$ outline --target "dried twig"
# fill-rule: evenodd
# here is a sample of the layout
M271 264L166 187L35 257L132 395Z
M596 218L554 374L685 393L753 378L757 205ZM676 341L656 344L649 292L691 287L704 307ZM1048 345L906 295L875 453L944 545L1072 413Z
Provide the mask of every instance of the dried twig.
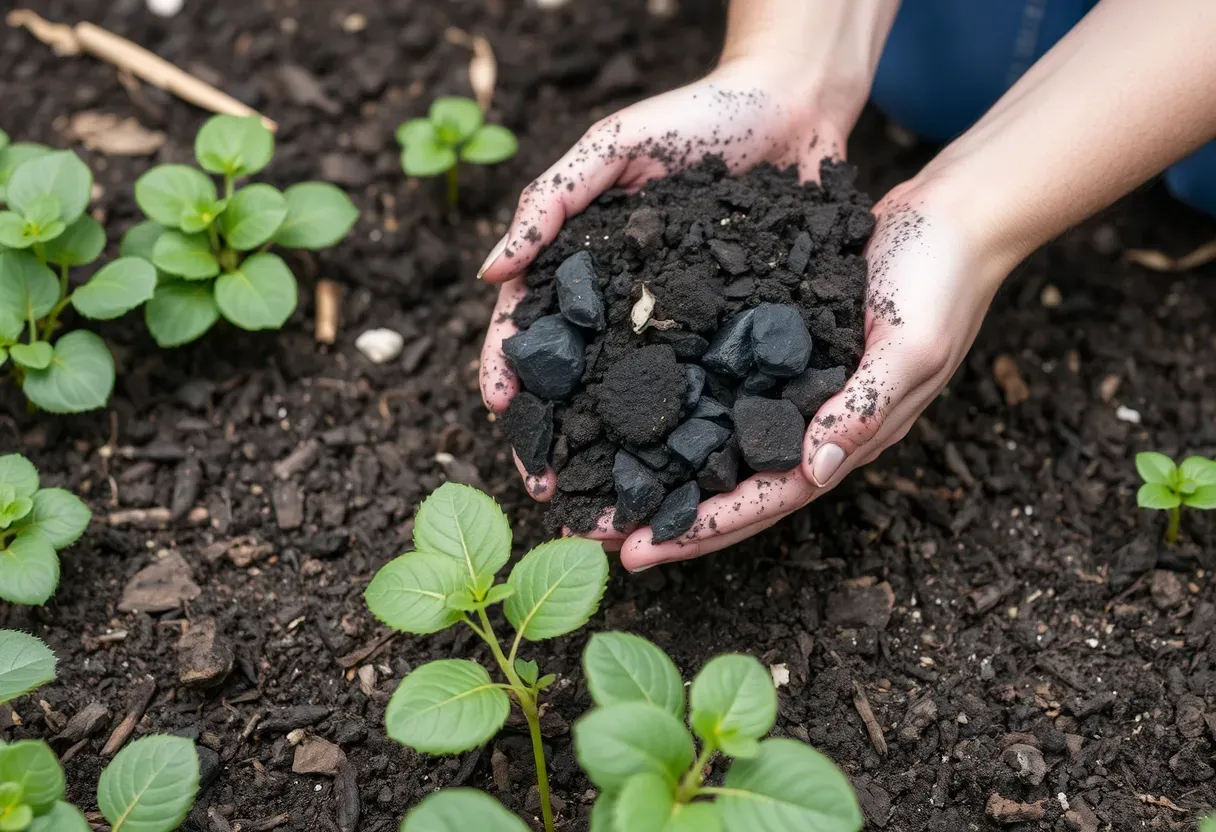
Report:
M345 670L363 663L384 646L396 638L399 633L391 630L386 632L367 645L339 658L339 663Z
M156 690L156 682L153 677L148 676L137 682L130 696L130 704L127 714L114 730L103 747L101 753L103 757L112 757L122 748L130 737L151 702Z
M1216 241L1211 241L1200 246L1193 251L1181 257L1175 258L1157 250L1137 249L1125 252L1124 260L1154 271L1163 272L1183 272L1216 261Z
M496 57L488 40L480 35L472 35L456 27L449 27L445 32L445 39L449 42L470 49L473 53L469 67L469 79L475 98L483 112L489 109L496 88L497 70Z
M339 324L342 298L343 293L341 284L326 279L322 279L317 282L315 293L315 318L314 337L317 342L331 345L335 343Z
M868 736L877 753L881 756L885 756L888 752L888 746L881 728L873 712L870 704L862 686L854 679L853 684L853 702L856 709L865 726Z

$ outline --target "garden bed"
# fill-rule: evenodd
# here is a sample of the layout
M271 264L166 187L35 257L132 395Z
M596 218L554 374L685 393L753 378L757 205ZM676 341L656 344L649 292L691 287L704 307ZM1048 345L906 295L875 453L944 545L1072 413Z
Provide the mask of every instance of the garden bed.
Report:
M100 326L118 358L119 379L110 411L73 418L29 417L6 395L0 450L24 452L52 483L85 497L97 518L81 542L64 552L61 589L45 609L6 608L4 624L42 636L60 656L58 681L15 703L3 737L56 737L69 719L96 701L109 718L68 760L69 799L90 808L105 739L152 677L157 687L136 732L181 732L207 747L204 790L186 828L312 830L338 829L358 801L361 832L394 831L406 810L435 788L463 784L485 789L530 820L538 813L527 734L514 718L491 746L453 759L420 757L384 737L382 711L399 678L429 658L481 656L466 632L385 641L361 596L375 570L406 547L418 501L447 478L493 493L513 520L520 553L544 538L543 510L525 498L506 441L479 401L476 362L494 291L471 277L510 217L518 190L603 114L701 73L713 61L718 3L691 3L676 21L655 21L641 7L575 2L555 13L503 2L235 3L192 4L170 22L152 19L138 2L31 3L48 18L79 15L138 41L272 115L282 124L276 161L261 177L275 185L322 177L345 187L364 213L350 240L319 257L297 257L302 305L281 334L215 330L194 346L162 353L133 318ZM751 540L698 562L629 576L617 569L592 629L625 628L661 644L689 678L714 653L745 650L783 674L777 732L810 741L850 774L872 828L897 831L998 829L1008 801L1036 806L1028 829L1190 829L1198 812L1216 805L1216 588L1216 520L1192 511L1177 548L1159 546L1162 518L1135 508L1134 451L1216 454L1216 280L1211 266L1185 275L1156 275L1120 261L1128 246L1184 252L1211 238L1214 226L1150 189L1035 255L1002 292L962 370L902 444L810 508ZM129 93L110 70L86 58L60 59L25 34L0 30L5 130L17 138L64 146L63 119L89 108L136 118L169 136L156 161L186 161L203 114L145 86ZM460 221L450 223L440 182L405 182L392 129L441 93L467 94L467 50L443 40L447 25L489 36L500 64L494 118L520 134L521 154L501 167L466 171ZM578 668L583 635L545 643L544 670L558 673L545 722L562 829L584 830L592 794L572 758L568 726L590 705ZM151 615L118 610L128 581L167 552L182 557L198 590L181 611ZM879 194L917 169L929 151L894 146L871 113L851 144L863 191ZM208 618L237 661L223 686L203 692L181 684L181 621ZM137 219L131 183L153 160L88 155L110 223L119 228ZM294 773L289 733L299 727L339 745L350 765L340 778ZM319 348L312 338L312 287L321 276L347 285L339 344ZM352 347L356 335L386 325L406 335L403 358L377 368ZM1020 403L993 378L997 356L1011 356L1029 393ZM177 518L156 529L130 511L165 507Z

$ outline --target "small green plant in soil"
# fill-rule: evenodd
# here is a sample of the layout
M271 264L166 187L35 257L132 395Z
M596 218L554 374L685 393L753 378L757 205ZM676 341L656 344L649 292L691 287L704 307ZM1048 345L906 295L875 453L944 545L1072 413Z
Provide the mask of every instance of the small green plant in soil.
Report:
M1216 461L1197 456L1188 457L1178 466L1167 456L1157 452L1137 453L1135 460L1136 469L1144 482L1136 494L1139 507L1167 511L1168 523L1165 538L1168 543L1176 542L1179 533L1181 506L1208 510L1216 509Z
M52 596L59 582L60 566L57 552L75 542L85 530L91 518L91 512L79 498L63 488L40 488L39 474L33 464L17 453L0 456L0 599L17 604L42 605Z
M459 166L461 162L488 165L497 164L514 156L518 149L518 141L510 130L499 125L485 124L483 113L475 101L461 97L439 97L432 103L427 117L408 120L397 129L396 136L403 148L402 161L403 170L408 176L429 177L446 174L448 203L454 208L457 204L459 188Z
M59 335L61 316L70 304L82 317L101 321L119 317L152 297L156 282L155 268L141 259L123 256L98 270L88 282L72 291L69 281L71 269L97 262L106 246L104 227L85 212L92 193L93 173L75 154L26 143L9 143L7 135L0 133L0 271L0 367L8 363L12 376L31 404L51 413L74 413L104 407L112 391L115 375L113 358L100 336L82 329Z
M513 695L528 724L533 748L545 830L553 832L554 822L539 722L539 698L555 677L541 674L537 661L520 656L524 645L564 635L581 628L596 611L606 587L609 564L600 544L582 539L560 539L538 545L517 563L504 584L494 580L510 557L512 534L506 517L494 500L474 488L447 482L425 499L414 520L414 550L383 566L366 589L366 603L375 616L394 630L427 635L463 623L488 645L505 683L496 682L482 665L471 660L443 659L420 666L404 678L385 709L387 735L404 745L429 754L457 754L480 746L497 734L507 718ZM501 645L487 610L498 603L516 633L507 651ZM418 829L434 828L414 819ZM469 828L491 830L473 823Z
M222 115L209 119L196 136L195 155L202 170L184 165L162 165L149 170L135 182L135 199L148 219L132 228L122 240L122 254L148 258L161 275L154 294L144 309L147 326L160 347L173 347L193 341L210 329L221 316L244 330L280 329L299 302L296 278L282 257L268 250L275 245L289 249L325 250L339 242L352 227L359 213L347 195L330 183L301 182L282 192L267 184L256 183L237 188L235 183L263 170L274 155L274 136L257 118ZM221 191L211 175L222 178Z

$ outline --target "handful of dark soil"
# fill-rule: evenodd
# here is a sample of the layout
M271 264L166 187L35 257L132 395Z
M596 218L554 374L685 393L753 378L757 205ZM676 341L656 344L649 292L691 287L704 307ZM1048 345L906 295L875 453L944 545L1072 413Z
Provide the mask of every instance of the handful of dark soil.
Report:
M587 533L610 505L619 530L650 523L656 543L677 537L692 527L702 495L729 491L753 472L790 470L799 464L805 424L856 368L862 352L866 266L861 250L874 228L870 198L854 189L854 169L843 163L823 162L820 185L799 183L796 171L763 166L739 178L730 178L722 160L714 159L629 195L611 191L567 224L554 243L540 255L527 277L528 293L513 315L520 332L505 342L504 351L524 386L504 416L502 427L529 473L541 473L549 463L559 475L547 520L553 526Z

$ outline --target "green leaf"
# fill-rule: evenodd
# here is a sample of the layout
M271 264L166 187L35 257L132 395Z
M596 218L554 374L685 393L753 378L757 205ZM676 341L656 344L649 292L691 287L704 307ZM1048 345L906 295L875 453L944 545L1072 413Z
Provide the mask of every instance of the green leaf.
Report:
M7 310L18 319L24 321L31 317L38 320L48 314L59 300L59 283L52 271L29 253L18 251L1 251L0 256L0 308Z
M474 661L447 659L424 664L405 677L391 699L384 715L388 735L399 743L428 754L456 754L477 747L491 739L501 728L509 712L510 702L505 691L494 685L485 669Z
M277 254L257 253L245 258L237 271L220 275L215 284L215 300L221 312L229 321L246 330L279 329L288 319L298 304L298 290L296 280L286 263Z
M49 195L57 198L59 209L58 219L67 225L75 222L84 212L91 198L93 179L91 171L72 151L54 151L25 162L16 169L8 183L7 192L7 203L17 212L27 216L38 198Z
M693 727L705 742L721 748L722 739L738 737L748 740L759 740L771 730L776 720L778 704L777 694L769 672L755 657L739 654L719 655L706 664L693 682L690 699Z
M154 244L152 263L159 269L169 274L179 276L189 280L205 280L219 275L220 267L218 261L212 251L206 234L185 234L178 231L170 230L164 232Z
M77 330L62 336L55 345L52 361L46 370L28 371L23 387L26 397L43 410L53 413L75 413L105 407L114 386L115 370L113 359L103 340L92 332Z
M461 619L459 611L450 607L447 602L449 596L464 589L466 581L463 571L453 559L437 553L413 552L394 559L379 570L365 591L365 599L369 609L379 620L395 630L418 634L429 634L445 629Z
M277 189L265 184L253 184L242 189L233 196L220 219L220 229L230 247L242 251L254 249L268 242L283 222L287 214L287 204L285 198Z
M22 455L13 453L0 456L0 484L12 486L15 497L32 497L38 489L40 480L36 467Z
M8 134L4 131L0 129L0 154L9 146L10 142L10 138Z
M430 106L428 116L437 129L440 139L452 145L458 144L470 138L483 123L483 114L477 102L464 97L442 96L435 99Z
M147 327L159 346L165 348L178 346L193 341L205 333L220 318L220 311L215 301L212 283L206 283L171 280L158 285L152 298L145 306L145 320Z
M627 780L616 801L615 824L617 829L632 832L663 832L676 809L674 785L666 778L651 771L635 775Z
M207 121L196 136L195 155L201 167L208 172L233 178L246 177L261 171L270 161L274 152L274 137L257 116L216 115Z
M7 187L16 169L26 162L52 153L51 149L41 145L30 143L13 143L0 151L0 202L7 202Z
M343 191L328 183L306 182L291 186L283 193L287 206L287 215L273 236L274 242L287 248L318 250L328 248L336 244L350 231L359 215L358 210Z
M457 788L432 793L407 814L400 827L400 832L529 832L528 827L489 795L473 789Z
M59 198L54 193L43 193L32 198L25 207L23 212L26 222L35 226L45 227L60 219L61 209Z
M1199 456L1192 456L1185 459L1179 467L1179 473L1182 480L1192 483L1197 487L1216 485L1216 460L1212 460Z
M404 148L402 155L402 166L405 173L410 176L421 177L431 177L447 171L457 163L458 157L454 149L435 140L431 142L415 141Z
M32 511L19 525L19 535L38 534L45 538L55 550L61 550L75 543L87 528L92 515L86 504L69 491L61 488L47 488L37 491L32 498Z
M863 819L859 804L847 779L828 758L811 747L792 739L771 739L761 743L759 755L753 759L736 761L728 772L717 802L727 832L750 832L763 829L767 832L804 832L812 829L818 832L857 832L862 829Z
M1182 498L1182 503L1188 507L1205 510L1216 509L1216 485L1206 485L1198 487L1193 493Z
M677 805L675 812L664 829L664 832L723 832L724 827L720 810L715 803L703 802Z
M515 671L525 685L531 686L536 683L539 673L539 668L536 662L531 660L517 659L514 664Z
M106 242L106 236L103 226L85 213L66 228L64 232L46 245L45 254L48 261L61 266L74 267L86 265L95 261L103 252Z
M28 344L22 343L12 345L9 350L11 357L15 364L27 369L42 370L48 367L53 357L53 348L49 343L42 341L36 341Z
M617 799L617 795L607 792L601 792L596 799L591 810L589 832L617 832L615 817Z
M499 584L491 587L486 594L483 600L483 605L487 606L505 601L514 594L514 588L507 584Z
M1205 819L1200 822L1199 832L1216 832L1216 815L1205 818Z
M62 801L57 801L49 812L34 819L27 832L92 832L92 828L82 813L69 803Z
M514 156L518 150L518 142L514 134L506 128L498 125L484 125L460 148L460 160L475 164L496 164Z
M124 234L120 246L120 256L125 257L139 257L148 261L152 261L155 244L166 230L164 226L150 220L145 220L133 226Z
M654 644L638 636L620 632L605 632L592 635L584 652L582 661L588 689L595 703L601 706L633 701L650 702L682 720L685 712L684 688L679 672L667 654Z
M484 604L475 598L472 591L464 582L463 574L461 572L460 577L462 588L447 596L445 602L447 607L454 611L469 612L484 608ZM458 573L460 566L455 566Z
M1180 496L1168 486L1156 483L1146 483L1140 487L1137 493L1137 503L1141 508L1156 509L1168 509L1178 507L1182 502Z
M0 367L4 366L7 361L8 357L8 351L7 347L0 346Z
M218 199L215 184L207 175L196 169L182 165L163 165L154 168L139 177L135 185L135 195L138 205L150 219L167 228L180 228L182 219L186 212L198 206L214 204Z
M620 791L630 777L643 773L657 774L672 786L693 764L693 738L683 724L667 711L645 702L627 702L593 709L576 723L573 729L575 750L578 761L593 783L603 790Z
M210 228L220 217L227 206L227 200L214 200L207 202L201 202L185 209L180 219L179 226L182 231L187 234L200 233Z
M524 556L511 572L508 582L516 591L504 606L505 616L523 637L531 641L538 641L567 634L584 625L597 609L606 587L608 572L608 561L599 542L584 539L569 538L544 542Z
M546 689L556 681L557 675L550 673L541 677L536 681L535 686L540 690Z
M33 500L29 497L16 497L14 488L7 484L0 484L0 531L7 530L14 524L26 517L33 509Z
M9 542L7 548L0 550L0 597L11 603L39 606L45 603L54 593L60 578L60 564L53 545L44 536L34 533L17 536Z
M86 284L75 291L72 296L72 303L78 312L88 318L102 320L117 318L153 297L157 283L157 275L155 267L147 261L137 257L122 257L110 263L98 271Z
M1145 483L1167 485L1172 484L1173 478L1177 469L1174 462L1166 455L1156 452L1141 452L1136 455L1135 460L1136 469Z
M23 740L0 747L0 782L20 784L23 791L23 802L31 806L38 815L48 811L65 796L65 777L56 756L46 743L33 740Z
M20 215L11 211L2 211L0 215L0 247L19 250L29 248L37 242L36 238L28 232L26 220Z
M178 827L193 804L199 788L200 771L198 754L192 741L181 737L162 735L152 735L137 740L119 752L101 774L97 792L99 810L111 825L111 832L170 832Z
M0 831L5 832L24 832L29 829L34 819L33 810L28 804L17 802L12 805L4 807L3 812L0 812ZM10 792L14 795L20 794L21 788L18 784L7 783L9 784L0 784L0 791Z
M0 630L0 704L6 703L53 680L56 674L56 656L41 640L23 632L12 630Z
M454 558L461 566L463 574L468 581L495 574L509 560L512 535L508 520L498 505L491 497L469 486L448 482L436 489L421 505L416 515L413 536L415 548L420 551L436 552Z
M417 142L433 143L436 139L436 126L427 118L414 118L400 125L395 132L397 141L404 147Z

